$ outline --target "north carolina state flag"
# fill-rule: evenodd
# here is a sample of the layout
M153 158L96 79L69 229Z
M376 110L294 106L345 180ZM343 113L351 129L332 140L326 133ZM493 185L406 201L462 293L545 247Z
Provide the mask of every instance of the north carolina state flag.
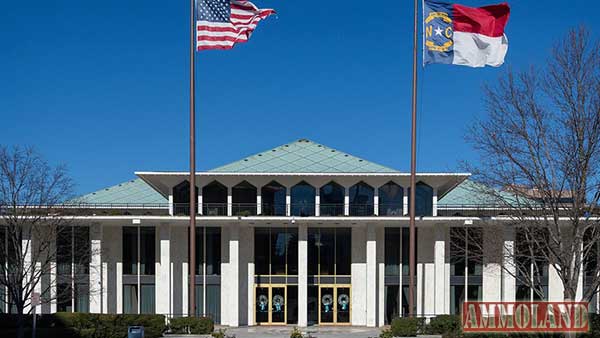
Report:
M436 63L462 65L473 67L483 67L487 65L497 67L503 64L508 50L508 41L504 31L510 15L510 6L506 3L476 8L453 4L424 0L424 64L431 64Z

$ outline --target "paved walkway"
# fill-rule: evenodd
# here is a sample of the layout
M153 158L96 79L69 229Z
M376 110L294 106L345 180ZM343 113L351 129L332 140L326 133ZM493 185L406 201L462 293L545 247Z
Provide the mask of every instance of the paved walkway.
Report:
M381 328L351 327L309 327L300 329L304 336L307 337L309 333L311 337L318 338L365 338L378 337L381 331ZM289 338L290 334L293 329L293 326L288 326L284 327L251 327L229 328L227 329L226 334L231 336L235 335L236 338Z

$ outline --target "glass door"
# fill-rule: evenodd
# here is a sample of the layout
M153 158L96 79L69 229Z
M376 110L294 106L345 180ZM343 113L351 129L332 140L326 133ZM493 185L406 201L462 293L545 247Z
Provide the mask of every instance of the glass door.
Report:
M268 286L258 286L255 290L255 319L256 325L285 325L287 320L287 291L285 285L270 285Z
M282 325L286 324L287 313L286 312L286 286L280 287L271 287L271 324L276 324Z
M327 285L319 287L319 325L350 325L351 307L350 286L344 286Z

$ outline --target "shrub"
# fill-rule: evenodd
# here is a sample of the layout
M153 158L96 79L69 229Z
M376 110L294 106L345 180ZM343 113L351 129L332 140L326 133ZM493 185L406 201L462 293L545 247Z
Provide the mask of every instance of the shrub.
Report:
M418 318L406 317L399 317L401 318L396 318L392 321L391 326L391 332L394 337L414 337L417 335L420 321Z
M214 329L214 323L212 319L207 317L181 317L177 318L172 318L169 323L172 333L183 334L211 334Z
M439 315L439 316L432 318L426 328L427 334L432 334L443 335L444 338L460 337L462 324L461 323L461 319L459 315Z
M393 338L393 335L391 329L385 329L380 333L379 338Z
M224 329L220 329L217 331L212 333L212 337L215 338L226 338L226 330Z
M294 327L290 335L290 338L303 338L303 336L300 330L296 327Z
M165 327L165 320L163 315L117 315L101 314L79 313L55 313L57 314L42 315L38 323L39 333L37 338L68 338L72 337L83 338L127 338L128 326L144 326L145 338L156 338L161 337ZM11 337L11 332L15 330L14 328L0 328L0 337ZM30 332L30 320L25 331ZM5 319L10 320L10 315L6 315ZM13 321L16 316L12 315Z

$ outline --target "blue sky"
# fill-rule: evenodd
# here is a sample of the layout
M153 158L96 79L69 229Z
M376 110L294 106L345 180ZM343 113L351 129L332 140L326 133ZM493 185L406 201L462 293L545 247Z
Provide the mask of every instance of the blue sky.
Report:
M3 3L0 24L0 144L24 144L36 146L51 162L68 164L80 194L131 179L135 170L188 170L188 1L125 0L83 1L55 0L51 1L12 1ZM249 43L230 51L209 51L197 54L198 169L206 170L299 138L307 138L400 170L409 170L412 39L412 1L293 1L255 0L257 6L277 8L279 14L261 23ZM482 84L495 81L508 66L519 69L543 64L553 43L570 28L585 23L596 37L600 26L597 16L600 5L588 0L511 1L512 13L507 30L510 47L506 65L500 69L473 69L455 66L433 65L421 72L419 108L418 171L457 171L460 160L477 161L477 156L464 140L467 126L474 118L485 114L481 97ZM463 0L462 5L481 6L494 1Z

